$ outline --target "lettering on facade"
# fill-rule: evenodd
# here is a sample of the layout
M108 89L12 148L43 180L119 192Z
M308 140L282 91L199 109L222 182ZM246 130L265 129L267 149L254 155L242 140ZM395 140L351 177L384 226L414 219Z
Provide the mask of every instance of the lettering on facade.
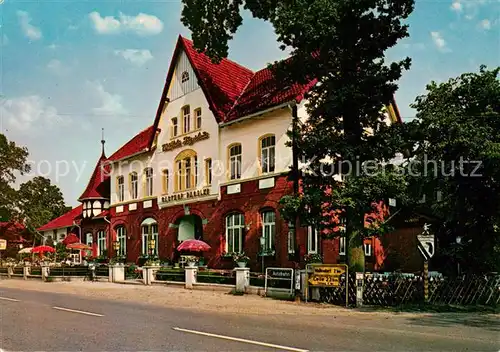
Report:
M210 188L204 188L206 189L189 191L185 192L161 197L161 201L162 203L166 203L170 202L177 201L199 197L206 196L210 195Z
M197 134L193 136L185 136L182 140L178 139L174 141L162 145L162 151L165 152L171 151L175 149L180 148L184 146L190 146L200 141L207 140L210 136L208 132L204 131L205 132L200 132Z

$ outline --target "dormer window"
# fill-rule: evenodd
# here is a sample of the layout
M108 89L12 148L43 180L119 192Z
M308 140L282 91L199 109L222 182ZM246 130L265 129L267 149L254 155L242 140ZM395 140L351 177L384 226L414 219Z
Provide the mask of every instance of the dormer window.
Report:
M189 79L189 75L188 71L184 71L182 74L181 78L181 82L184 83L188 81Z

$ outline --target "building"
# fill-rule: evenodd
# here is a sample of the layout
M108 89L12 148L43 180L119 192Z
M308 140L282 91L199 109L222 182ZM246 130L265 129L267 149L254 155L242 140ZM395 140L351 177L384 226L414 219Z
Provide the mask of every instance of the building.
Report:
M264 266L292 266L295 245L287 223L279 216L278 203L283 196L292 192L292 184L287 178L292 160L291 150L287 145L293 114L302 119L307 119L304 95L316 82L300 85L282 86L267 68L254 72L232 61L225 59L214 65L204 54L196 52L191 41L179 36L172 59L153 125L142 131L108 158L102 153L87 187L79 200L83 204L67 216L79 221L81 241L92 245L97 256L113 254L124 256L130 261L136 261L142 256L155 255L161 259L173 261L177 259L176 247L183 241L189 239L201 239L211 246L211 250L204 254L209 266L223 268L233 267L231 253L244 252L251 258L251 267L259 271ZM345 243L342 239L322 240L317 232L303 228L297 231L298 246L301 255L322 252L326 262L338 262L345 250ZM388 123L401 121L395 103L391 101L386 108ZM45 225L43 231L65 231ZM372 244L367 242L366 251L372 256ZM63 225L71 226L69 219Z

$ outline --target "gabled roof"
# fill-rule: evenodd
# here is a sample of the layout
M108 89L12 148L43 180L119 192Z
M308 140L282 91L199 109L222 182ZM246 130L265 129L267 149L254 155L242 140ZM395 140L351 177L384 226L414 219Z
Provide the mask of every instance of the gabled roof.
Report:
M108 161L118 161L123 159L148 150L149 146L149 142L152 137L154 137L154 126L150 126L140 132L120 148L113 154L109 157Z
M87 186L85 190L79 198L78 200L81 201L88 199L110 199L110 166L107 158L103 152L97 163L93 173Z
M72 227L74 222L80 219L81 215L82 215L83 205L79 205L68 212L37 229L39 232L69 227Z

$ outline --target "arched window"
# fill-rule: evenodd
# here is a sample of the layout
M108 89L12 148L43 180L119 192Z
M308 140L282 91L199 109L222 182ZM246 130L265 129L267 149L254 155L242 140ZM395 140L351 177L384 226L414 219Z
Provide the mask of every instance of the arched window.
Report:
M232 180L241 178L242 151L242 147L241 144L235 144L233 145L228 147L229 151L228 150L229 156L229 161L230 179Z
M125 192L124 183L124 177L122 176L118 176L117 179L117 188L118 202L123 202L124 200L124 190Z
M191 126L190 107L191 106L187 105L182 108L183 133L187 133L191 130Z
M129 176L130 184L130 195L131 199L137 199L138 197L138 175L136 172L132 172Z
M260 138L260 153L261 169L263 174L267 173L271 173L275 171L275 144L276 140L274 135L268 135Z
M276 213L272 210L266 210L261 212L262 228L262 235L265 239L263 248L261 249L266 252L274 251L275 243L276 221Z
M188 81L189 79L189 72L187 71L183 71L185 72L182 72L181 78L181 82L184 83Z
M226 253L243 253L243 242L244 220L244 215L240 213L233 213L226 216L226 238L225 247Z
M119 244L118 252L117 255L120 256L126 256L126 230L124 226L119 226L115 228L117 241Z
M175 191L182 191L191 189L196 187L196 183L197 179L196 177L197 169L196 165L197 163L197 156L195 151L191 150L184 150L183 152L179 153L175 159L175 183L174 187Z
M151 168L147 168L144 170L145 178L145 196L148 197L152 196L153 194L153 169Z
M158 256L158 225L156 221L152 218L147 218L141 223L142 243L142 254L147 255Z
M101 230L97 232L97 251L99 256L106 256L107 254L106 234L105 231Z

